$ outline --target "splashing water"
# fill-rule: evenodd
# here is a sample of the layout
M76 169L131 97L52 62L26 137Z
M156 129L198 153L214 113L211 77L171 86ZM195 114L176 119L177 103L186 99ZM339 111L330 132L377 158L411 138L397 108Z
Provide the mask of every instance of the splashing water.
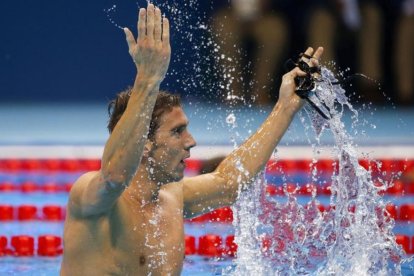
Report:
M107 17L110 22L111 23L116 27L120 29L123 29L123 27L118 24L113 18L111 14L114 14L116 11L117 6L114 4L113 6L107 9L104 9L104 13L105 12Z
M385 208L386 204L379 193L388 187L375 185L371 170L367 170L358 163L357 147L345 129L345 125L341 120L347 107L352 113L354 122L358 120L358 113L349 102L341 86L331 84L337 80L332 72L322 67L322 81L319 85L317 93L329 108L332 116L329 122L323 119L309 107L305 107L318 138L324 130L329 129L335 140L333 154L338 163L332 178L330 209L324 212L319 211L315 194L305 206L300 205L295 197L285 190L288 199L284 204L265 196L263 187L264 181L262 177L257 179L253 186L246 191L240 188L238 200L234 208L236 242L238 246L236 268L232 271L223 271L236 275L267 275L272 274L293 275L401 275L401 263L405 261L403 249L397 245L392 230L394 222L388 215ZM313 181L316 173L312 172Z
M327 275L332 273L340 274L379 275L400 274L400 264L388 265L391 260L403 259L404 253L397 245L392 231L393 221L386 216L385 209L385 203L379 195L380 189L375 185L370 172L359 165L357 155L356 148L353 144L352 139L347 133L341 120L343 109L328 122L336 143L335 154L339 162L338 172L332 177L332 195L331 202L337 208L329 214L334 218L330 223L332 227L332 231L336 236L335 242L327 250L327 262L318 269L318 274ZM329 85L334 81L334 75L330 72L324 69L323 76L326 81L321 85L321 96L326 98L331 110L334 110L334 101L336 97L342 106L347 105L357 118L357 113L348 102L343 89Z
M211 93L216 90L218 91L218 84L211 78L218 70L213 66L214 60L219 58L213 54L217 44L213 41L211 31L209 27L209 20L208 11L212 10L212 6L207 7L210 1L201 4L201 1L193 0L186 1L172 0L170 1L153 1L153 4L161 8L171 20L171 41L173 49L170 68L167 74L172 81L164 84L168 88L177 86L180 91L186 92L191 91L191 93L183 93L183 96L191 95L201 97L208 100L212 97L216 96L217 92ZM205 8L199 8L202 4Z
M233 275L265 275L270 271L268 265L263 265L267 262L261 254L260 237L260 227L261 222L258 215L257 210L260 210L260 193L263 189L264 179L263 175L258 177L254 187L247 192L243 192L244 187L240 184L239 191L239 197L237 203L232 207L234 220L233 221L233 225L235 225L235 243L244 245L238 247L237 256L235 260L236 268ZM243 172L242 168L238 169ZM228 272L224 272L225 275Z

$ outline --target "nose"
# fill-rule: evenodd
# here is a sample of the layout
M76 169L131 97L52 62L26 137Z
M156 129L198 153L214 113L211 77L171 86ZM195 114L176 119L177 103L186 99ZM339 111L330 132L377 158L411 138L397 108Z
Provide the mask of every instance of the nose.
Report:
M188 150L196 146L196 142L192 135L188 132L188 136L187 137L185 146L186 150Z

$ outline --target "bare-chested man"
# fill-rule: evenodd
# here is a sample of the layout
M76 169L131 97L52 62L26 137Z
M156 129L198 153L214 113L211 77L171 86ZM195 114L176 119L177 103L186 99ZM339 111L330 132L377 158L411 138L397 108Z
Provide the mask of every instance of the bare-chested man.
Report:
M219 207L230 205L235 202L239 183L250 183L256 174L262 170L296 113L302 106L302 100L296 95L294 78L306 74L297 68L284 75L278 102L269 116L257 132L253 135L239 148L222 161L214 172L189 178L183 178L185 165L184 160L190 157L190 150L196 143L187 128L189 122L182 109L178 97L158 91L168 69L170 57L169 21L161 16L161 11L150 4L147 8L139 10L138 35L136 41L129 30L125 29L129 50L138 70L133 88L128 92L121 93L112 104L112 112L109 127L111 134L105 146L100 170L87 173L79 178L71 190L67 211L64 233L64 254L60 275L179 275L182 269L184 253L184 219L199 215ZM308 62L315 67L323 51L320 47L314 52L312 48L308 48L306 54L313 57ZM238 159L250 174L241 173L235 166Z

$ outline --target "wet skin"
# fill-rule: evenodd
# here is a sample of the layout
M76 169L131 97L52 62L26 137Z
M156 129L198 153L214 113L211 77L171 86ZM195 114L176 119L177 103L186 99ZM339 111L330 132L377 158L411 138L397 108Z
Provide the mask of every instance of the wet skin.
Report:
M69 212L65 228L64 239L71 242L65 245L65 253L62 268L61 275L148 275L151 271L153 275L179 275L182 268L184 252L184 240L182 188L179 183L171 183L161 188L157 202L148 204L143 208L125 191L113 207L111 212L107 215L97 217L93 219L78 219Z

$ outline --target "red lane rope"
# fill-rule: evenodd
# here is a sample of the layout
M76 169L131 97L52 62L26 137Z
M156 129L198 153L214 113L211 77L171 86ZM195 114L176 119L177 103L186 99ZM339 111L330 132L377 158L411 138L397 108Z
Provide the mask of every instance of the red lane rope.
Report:
M46 193L46 194L63 192L68 193L74 183L66 182L61 183L59 182L53 182L49 181L44 183L37 183L34 181L25 181L21 183L17 183L8 181L0 181L0 193L15 192L29 193L38 192ZM294 183L286 183L286 188L285 188L279 184L275 184L269 183L266 188L266 193L271 196L275 196L277 195L281 196L285 195L285 191L290 194L309 196L312 195L313 191L316 191L317 195L331 195L330 183L326 183L322 185L310 183L298 185ZM378 193L382 195L401 196L414 195L414 182L406 182L399 180L395 180L392 186L386 189L379 189ZM383 184L377 183L378 188Z
M66 215L66 211L64 206L54 205L47 205L40 207L33 205L28 204L16 206L10 205L0 204L0 223L4 222L17 220L20 221L30 221L34 220L53 221L64 221Z
M23 235L13 236L9 239L5 236L0 236L0 258L5 256L24 257L42 256L53 257L59 256L63 253L62 242L62 238L54 235L44 235L37 237L37 243L35 243L36 238L29 235ZM196 254L207 258L228 257L235 257L237 253L237 245L234 240L234 235L229 235L223 240L221 235L208 234L198 237L187 235L185 237L185 253L187 256ZM285 245L284 241L275 237L264 237L262 240L262 248L264 253L274 244L276 252L283 252ZM396 240L397 244L401 245L404 251L408 254L414 254L414 236L402 235L396 235Z
M9 158L5 159L0 159L0 171L10 172L23 171L48 171L77 172L99 170L101 166L101 159L50 159L32 159ZM280 160L270 160L267 164L267 172L272 173L285 172L283 173L307 172L314 167L324 172L330 173L337 169L338 163L336 160L326 159L320 159L315 162L309 159L297 159L293 160L285 159ZM366 169L370 168L374 171L389 172L402 172L414 169L414 159L405 160L405 159L388 158L376 160L359 159L359 163ZM188 159L186 162L188 170L195 171L200 171L203 159Z
M0 204L0 223L4 222L17 220L20 221L41 220L46 221L62 221L65 219L66 211L65 206L53 205L45 205L41 207L27 204L23 205L15 206L7 204ZM230 207L223 207L194 218L186 220L187 223L231 223L233 220L233 213ZM398 206L390 202L386 207L386 215L398 221L409 222L414 221L414 203L410 204L402 204ZM329 210L336 207L320 204L318 208L320 212L330 211ZM351 208L350 211L355 212L355 208Z
M8 256L21 257L31 257L35 256L35 251L37 256L54 257L61 255L63 253L62 242L62 238L58 236L50 235L44 235L37 237L37 252L35 249L35 237L28 235L19 235L17 236L12 236L9 241L6 236L0 236L0 257Z

